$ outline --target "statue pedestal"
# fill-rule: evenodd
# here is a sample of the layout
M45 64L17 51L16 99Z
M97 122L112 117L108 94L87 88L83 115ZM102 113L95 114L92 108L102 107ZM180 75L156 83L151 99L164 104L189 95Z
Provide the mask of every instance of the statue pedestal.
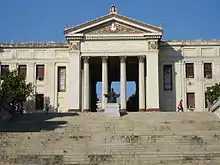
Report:
M119 109L119 104L117 103L106 103L105 105L105 109L104 113L109 116L115 117L119 117L120 116Z

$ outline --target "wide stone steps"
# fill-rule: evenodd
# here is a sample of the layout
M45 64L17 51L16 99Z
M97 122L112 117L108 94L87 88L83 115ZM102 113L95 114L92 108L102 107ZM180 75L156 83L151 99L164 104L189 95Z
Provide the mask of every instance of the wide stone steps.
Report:
M19 120L9 123L0 122L0 164L28 164L32 165L35 164L62 165L66 164L77 165L137 165L208 165L218 165L220 161L220 125L219 118L211 113L168 113L133 113L123 117L109 117L102 113L80 113L76 116L69 116L69 114L34 114L19 116Z
M196 154L192 153L184 154L176 154L168 153L159 155L151 154L140 154L130 153L128 154L115 154L117 155L111 154L99 154L77 155L24 155L20 155L11 159L7 161L5 161L5 165L7 163L14 162L17 164L39 164L73 164L78 165L89 164L87 165L96 164L104 164L108 165L117 164L135 164L133 165L140 164L160 165L168 164L175 165L184 164L184 165L188 164L192 165L197 164L201 165L212 164L216 165L219 163L220 159L220 155L215 153L211 154L201 153Z

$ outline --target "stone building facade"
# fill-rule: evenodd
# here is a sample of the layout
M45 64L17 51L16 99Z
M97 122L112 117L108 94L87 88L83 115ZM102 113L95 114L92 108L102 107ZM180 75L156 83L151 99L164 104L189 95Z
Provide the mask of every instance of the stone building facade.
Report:
M176 40L166 41L162 40L163 31L162 27L149 25L118 14L116 8L113 6L108 14L101 17L72 28L66 27L64 31L66 42L22 42L0 43L1 75L7 69L12 70L17 68L21 72L25 73L27 81L33 83L34 87L35 97L29 110L34 111L43 109L45 101L49 102L51 109L55 109L61 112L70 111L91 111L95 96L95 85L97 81L102 81L102 94L108 93L112 81L120 81L120 106L122 110L127 110L126 100L127 96L126 91L126 81L135 81L137 86L138 102L138 111L175 111L178 100L183 99L184 108L202 112L206 109L205 100L205 93L206 87L220 81L220 40ZM106 100L103 96L102 106L103 110ZM32 100L27 100L27 104Z

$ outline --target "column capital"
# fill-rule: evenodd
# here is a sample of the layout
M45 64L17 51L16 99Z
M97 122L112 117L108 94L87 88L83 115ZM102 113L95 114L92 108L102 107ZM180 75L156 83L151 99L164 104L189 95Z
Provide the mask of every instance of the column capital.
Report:
M119 57L120 61L121 62L125 62L126 60L126 56L121 56Z
M138 56L138 61L140 62L144 62L145 56Z
M107 62L108 58L108 56L103 56L102 58L101 56L102 62Z
M88 56L83 56L82 59L83 59L85 63L89 63L89 61L90 57Z

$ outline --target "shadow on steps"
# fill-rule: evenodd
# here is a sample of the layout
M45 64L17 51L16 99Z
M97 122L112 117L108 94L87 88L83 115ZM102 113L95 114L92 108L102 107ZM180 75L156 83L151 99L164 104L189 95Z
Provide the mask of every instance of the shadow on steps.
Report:
M72 117L80 115L76 113L51 113L47 114L43 113L33 113L31 114L27 114L19 115L21 114L16 114L11 121L1 121L0 119L0 132L34 132L47 131L51 131L57 128L60 128L67 124L67 121L63 120L55 121L49 121L54 118L59 118L71 116Z

